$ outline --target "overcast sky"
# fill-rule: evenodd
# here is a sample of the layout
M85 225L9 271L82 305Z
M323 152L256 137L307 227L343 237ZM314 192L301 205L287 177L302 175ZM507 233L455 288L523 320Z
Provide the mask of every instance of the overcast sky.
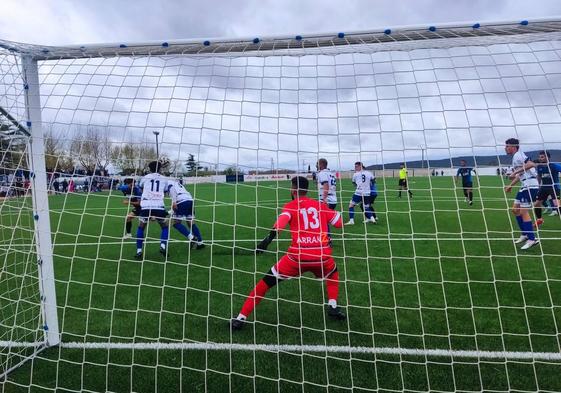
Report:
M245 163L250 167L270 168L272 158L280 167L304 166L321 156L340 161L334 167L343 169L359 158L368 164L477 154L486 155L501 154L503 140L522 132L532 151L548 143L559 144L561 89L561 52L550 46L517 46L512 55L502 47L429 51L324 56L285 56L266 59L251 57L245 59L172 57L165 59L95 59L84 68L84 60L60 60L41 65L43 120L71 136L77 124L110 130L112 139L121 143L151 139L154 128L160 130L162 146L171 157L183 158L189 152L208 165L230 166ZM561 0L525 1L456 0L378 1L253 1L237 2L160 0L144 1L1 0L3 22L0 26L0 39L47 45L99 43L121 43L198 38L230 38L366 30L407 25L435 25L453 22L513 21L561 16ZM9 55L1 65L12 69ZM528 52L539 51L537 58Z
M556 16L561 15L561 0L401 0L397 1L359 0L258 0L237 1L217 0L29 0L1 0L2 22L0 26L0 39L46 45L75 44L106 42L131 42L195 38L240 37L362 30L409 25L426 25L449 22L463 21L472 23L487 20L516 20Z

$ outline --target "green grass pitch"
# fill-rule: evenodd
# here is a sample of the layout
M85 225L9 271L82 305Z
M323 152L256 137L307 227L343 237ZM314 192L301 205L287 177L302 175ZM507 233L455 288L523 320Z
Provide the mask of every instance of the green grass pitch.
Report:
M514 194L505 197L500 177L481 177L475 191L474 206L468 206L450 177L411 178L414 199L397 198L397 179L380 179L376 207L380 223L363 225L359 209L353 226L334 231L334 251L341 278L339 302L349 316L347 322L326 321L324 285L310 276L285 282L270 291L243 331L231 333L227 321L237 314L248 292L288 247L288 231L270 246L270 252L256 257L249 251L267 232L283 204L289 200L288 182L187 185L196 198L196 216L207 245L204 250L190 250L173 228L168 262L158 253L159 226L150 224L144 262L135 261L135 241L122 239L126 207L119 192L50 196L59 323L63 342L141 343L146 342L351 346L455 350L559 352L561 336L561 220L548 216L541 234L541 245L523 253L514 246L512 228L516 226L509 209ZM561 362L546 361L306 352L216 350L49 349L10 374L0 388L0 392L93 391L140 392L211 391L254 392L469 391L561 391ZM353 184L343 180L338 207L346 212ZM2 239L10 239L9 221L3 217ZM16 200L4 201L3 214L20 203Z

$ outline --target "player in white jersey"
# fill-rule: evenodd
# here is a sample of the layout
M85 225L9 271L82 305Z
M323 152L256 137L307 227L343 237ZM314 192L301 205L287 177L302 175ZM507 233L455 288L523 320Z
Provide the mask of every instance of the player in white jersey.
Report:
M540 242L536 239L530 214L530 210L536 199L539 187L535 165L519 148L519 140L515 138L511 138L505 141L505 149L506 153L513 156L512 166L514 170L510 176L511 182L505 189L506 192L511 192L513 186L520 181L521 185L513 204L512 211L515 216L521 231L521 235L515 243L517 244L525 242L521 249L526 250Z
M164 195L168 187L168 179L160 174L159 171L162 166L162 161L153 161L149 163L150 173L141 179L139 185L142 190L140 205L141 210L137 232L137 252L135 256L136 259L142 259L143 255L144 229L150 219L155 219L159 224L162 230L160 240L160 253L167 257L167 245L169 233L168 223L166 219L167 213L164 203Z
M200 231L198 227L194 222L194 201L192 196L185 188L180 181L174 179L169 181L168 190L170 196L172 200L172 218L174 221L173 227L186 237L190 241L194 239L197 249L203 249L204 245ZM187 222L189 229L182 224L183 219ZM193 233L191 234L190 229Z
M331 210L335 210L337 203L336 188L337 180L334 174L327 168L328 162L325 158L320 158L317 163L318 172L316 176L318 185L318 192L319 200L327 204Z
M356 189L349 204L349 221L344 225L354 225L354 206L361 204L363 208L367 221L368 222L376 223L376 219L374 217L371 205L372 198L371 197L371 185L374 180L374 175L369 171L365 170L362 162L355 162L355 172L352 178L352 181L356 188Z

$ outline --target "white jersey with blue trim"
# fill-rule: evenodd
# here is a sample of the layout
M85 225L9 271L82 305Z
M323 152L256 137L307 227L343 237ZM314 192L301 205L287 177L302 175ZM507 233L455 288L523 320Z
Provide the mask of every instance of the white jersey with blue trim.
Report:
M192 201L193 199L192 195L188 192L180 182L176 180L170 180L168 184L168 191L173 203L178 204L187 201Z
M167 191L169 179L157 173L152 173L143 177L140 181L139 185L142 189L141 201L140 202L141 209L153 209L158 210L165 209L164 200L164 193Z
M535 168L531 168L526 170L519 174L519 178L521 183L521 189L535 188L539 188L539 183L537 177L537 172ZM519 150L513 155L512 164L514 170L521 169L529 159L524 152Z
M364 196L369 196L371 192L371 182L374 178L373 172L362 170L361 171L355 172L352 178L353 183L356 185L356 189L354 193L355 195Z
M323 198L323 192L324 184L328 184L329 186L326 201L326 203L331 204L336 204L337 202L336 189L336 185L337 181L335 175L328 169L323 169L318 172L317 176L319 199L322 200Z

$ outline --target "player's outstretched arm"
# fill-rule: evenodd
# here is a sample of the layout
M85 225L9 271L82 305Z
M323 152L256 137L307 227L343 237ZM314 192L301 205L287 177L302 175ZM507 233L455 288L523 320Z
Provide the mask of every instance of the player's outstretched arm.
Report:
M256 253L260 254L267 250L267 249L271 242L275 239L277 235L277 231L274 229L269 232L269 233L262 241L257 244L256 249Z
M528 160L519 168L513 171L511 175L511 179L526 171L532 168L536 167L536 165L533 161L529 160Z
M340 213L335 211L333 211L332 216L329 221L330 225L331 225L336 228L342 228L343 224L342 217Z
M272 229L266 237L257 244L256 249L256 253L260 254L267 249L269 245L276 237L279 232L289 223L291 216L289 212L284 212L279 215Z
M513 186L517 184L518 183L520 179L518 175L516 175L509 185L505 187L505 191L508 192L510 192L512 190Z

